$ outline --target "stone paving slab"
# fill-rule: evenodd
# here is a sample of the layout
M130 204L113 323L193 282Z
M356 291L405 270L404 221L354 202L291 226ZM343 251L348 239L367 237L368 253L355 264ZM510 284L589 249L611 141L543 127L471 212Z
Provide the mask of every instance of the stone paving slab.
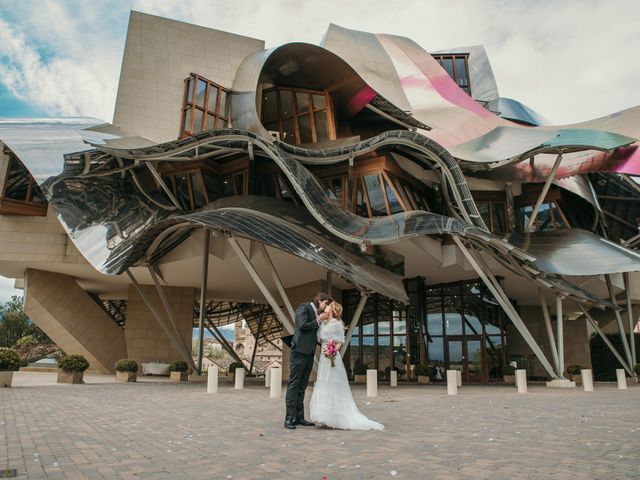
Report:
M206 384L174 384L165 382L115 383L104 377L105 383L36 386L37 380L24 380L23 386L0 390L0 468L16 468L21 479L318 479L522 479L640 479L640 387L634 384L623 392L611 384L597 384L595 393L530 385L529 394L517 394L514 386L464 386L457 396L447 396L445 385L379 387L379 397L367 400L364 386L353 386L355 400L366 415L385 424L384 432L357 432L308 427L291 431L283 429L284 399L270 399L266 388L250 381L246 389L236 392L229 382L221 382L219 394L206 394Z

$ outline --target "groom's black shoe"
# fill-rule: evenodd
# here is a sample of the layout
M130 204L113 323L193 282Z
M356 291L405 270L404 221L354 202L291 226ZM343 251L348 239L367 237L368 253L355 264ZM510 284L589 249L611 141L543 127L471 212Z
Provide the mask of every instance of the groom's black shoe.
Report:
M295 425L306 426L315 426L315 423L308 421L303 418L299 418L295 420Z
M294 418L290 417L286 417L285 419L284 426L285 428L290 429L296 429L296 422Z

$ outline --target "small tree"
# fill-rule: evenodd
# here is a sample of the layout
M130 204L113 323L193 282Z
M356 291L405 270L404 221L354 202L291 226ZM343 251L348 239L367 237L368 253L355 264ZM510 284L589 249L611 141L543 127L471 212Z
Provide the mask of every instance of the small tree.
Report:
M0 371L17 371L20 366L20 358L18 354L14 350L6 348L0 348Z
M86 358L81 355L71 355L62 357L58 361L58 368L66 372L83 372L89 368L89 363Z

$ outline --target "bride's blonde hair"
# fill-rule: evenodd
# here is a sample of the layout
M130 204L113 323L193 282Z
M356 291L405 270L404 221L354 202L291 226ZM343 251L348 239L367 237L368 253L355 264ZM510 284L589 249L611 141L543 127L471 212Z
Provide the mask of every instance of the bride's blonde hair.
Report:
M332 314L334 318L339 319L343 318L342 317L343 312L343 308L341 304L335 301L334 301L329 305Z

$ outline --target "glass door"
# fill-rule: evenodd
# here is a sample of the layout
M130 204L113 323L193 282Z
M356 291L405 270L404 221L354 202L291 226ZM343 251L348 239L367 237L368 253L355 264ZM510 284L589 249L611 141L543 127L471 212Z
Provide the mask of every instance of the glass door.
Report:
M448 353L448 370L461 370L462 381L466 383L480 383L486 381L486 363L483 340L481 336L450 336L447 341Z

